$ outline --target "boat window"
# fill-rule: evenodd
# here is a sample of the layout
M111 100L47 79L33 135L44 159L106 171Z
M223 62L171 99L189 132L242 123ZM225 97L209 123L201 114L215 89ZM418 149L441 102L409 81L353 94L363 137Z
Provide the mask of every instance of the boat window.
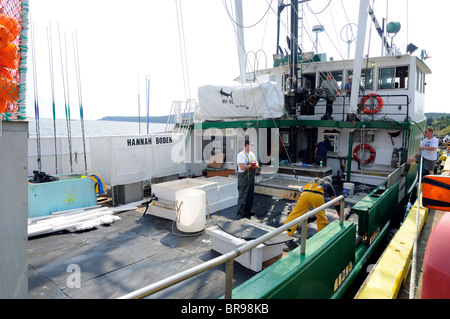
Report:
M304 73L303 76L302 87L306 89L313 89L316 87L315 82L316 82L315 73Z
M361 86L368 90L373 90L373 69L362 69L361 72ZM348 75L353 75L353 70L348 70Z
M425 77L426 79L426 75L423 73L422 74L422 93L425 93L426 84Z
M379 73L378 89L408 89L408 66L403 66L401 67L380 68Z
M339 87L343 87L343 71L332 71L331 74L336 81ZM319 71L320 79L320 85L322 85L323 81L327 80L326 79L326 76L328 72L324 73L320 73Z
M416 84L415 89L420 92L420 85L421 75L421 71L416 66Z

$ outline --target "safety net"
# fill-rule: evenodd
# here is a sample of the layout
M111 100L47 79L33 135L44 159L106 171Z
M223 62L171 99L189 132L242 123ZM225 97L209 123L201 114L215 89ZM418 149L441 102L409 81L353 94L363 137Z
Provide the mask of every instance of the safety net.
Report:
M26 119L25 83L27 48L28 20L28 0L0 0L0 112L6 120L15 119Z

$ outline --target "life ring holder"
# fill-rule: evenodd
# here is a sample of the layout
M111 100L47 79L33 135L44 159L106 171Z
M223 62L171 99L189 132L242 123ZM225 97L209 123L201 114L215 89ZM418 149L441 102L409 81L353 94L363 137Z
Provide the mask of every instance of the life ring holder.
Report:
M376 114L380 112L383 106L383 101L382 97L377 94L373 93L371 93L366 95L361 99L360 103L362 106L362 111L367 114ZM377 103L376 107L374 107L370 108L366 107L366 102L370 100L372 104L374 99Z
M353 151L353 157L359 164L361 161L362 160L358 157L358 153L361 148L364 148L370 152L370 154L369 158L365 160L365 163L366 165L370 163L375 159L376 153L372 146L371 146L368 144L360 144L356 146Z

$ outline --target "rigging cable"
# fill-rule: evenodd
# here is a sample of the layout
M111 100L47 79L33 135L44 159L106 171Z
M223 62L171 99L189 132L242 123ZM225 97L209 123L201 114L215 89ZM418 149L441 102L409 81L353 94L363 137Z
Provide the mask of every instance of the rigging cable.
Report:
M271 1L266 11L262 17L255 23L251 25L247 26L239 25L230 13L226 2L228 1L224 0L223 1L223 3L227 13L229 17L233 24L242 28L252 28L259 24L265 17L268 13L271 8L271 7L273 0L271 0Z
M188 66L187 59L185 39L184 28L182 9L180 0L175 0L177 15L178 32L179 36L180 51L182 67L183 78L185 94L185 97L187 100L190 99L191 95Z
M49 27L47 27L47 36L49 56L49 62L50 80L51 86L52 102L53 124L54 141L55 163L55 173L58 174L58 163L57 146L56 119L55 101L54 84L53 61L52 39L51 28L51 22L49 22Z
M64 69L64 65L62 51L61 38L59 24L58 22L58 36L59 40L60 58L61 62L62 82L64 95L65 109L66 121L67 131L69 150L69 156L70 162L71 172L73 172L72 153L71 137L70 116L69 96L68 87L68 83L67 86L67 93L66 90L66 86ZM66 55L66 65L67 63L67 53Z
M78 93L79 103L80 117L82 133L83 148L84 154L85 173L87 176L87 169L86 148L85 133L84 118L84 114L82 98L81 81L80 67L79 62L78 41L76 29L75 30L75 39L73 34L72 33L72 38L74 54L75 70L77 82Z
M318 15L322 13L328 8L331 3L332 0L329 0L328 4L319 12L315 13L317 12L312 11L312 10L308 2L306 2L306 4L308 8L309 11L315 15Z
M36 126L37 156L38 172L41 172L42 167L41 160L41 156L40 133L40 122L38 98L37 78L36 61L36 57L35 38L34 23L31 26L31 33L32 57L33 80L34 90L34 105Z
M264 93L261 89L261 86L259 80L255 77L254 81L258 84L258 85L262 98L263 96L264 104L268 107L268 111L271 115L270 117L274 125L277 134L275 134L274 137L277 135L278 137L278 143L279 143L281 139L282 147L284 149L287 157L290 164L290 168L291 168L296 178L297 179L298 179L292 160L285 144L280 137L280 131L275 120L275 116L272 115L272 110L268 106L269 104ZM252 93L252 98L254 101L254 96ZM252 71L256 73L256 70L252 70ZM251 65L249 63L250 67L251 69ZM263 52L265 51L259 50ZM255 57L257 54L256 52ZM297 39L294 40L297 41Z

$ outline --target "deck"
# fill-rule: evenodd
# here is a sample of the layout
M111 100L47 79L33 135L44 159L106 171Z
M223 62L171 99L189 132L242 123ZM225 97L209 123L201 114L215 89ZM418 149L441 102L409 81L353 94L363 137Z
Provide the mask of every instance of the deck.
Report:
M28 299L108 299L117 298L138 289L219 256L211 247L211 241L206 232L196 236L188 236L177 231L173 221L144 213L145 205L137 209L116 214L122 219L108 226L100 226L90 231L74 232L64 231L30 238L28 242L28 272L29 286ZM223 296L225 287L225 265L221 265L151 296L149 298L202 299L215 299ZM254 221L277 227L283 224L289 212L287 206L295 201L278 197L259 194L255 194L254 209L257 214L251 218ZM207 227L212 227L219 221L235 220L236 206L215 213L207 218ZM255 272L235 263L234 269L233 288L255 275ZM311 238L317 231L315 220L308 224L307 236ZM334 210L326 210L326 215L330 222L338 218ZM294 236L299 236L301 232L297 230Z
M189 237L177 231L173 221L149 215L142 215L146 207L142 206L135 210L120 213L121 220L107 226L100 226L95 230L71 233L66 231L30 238L28 242L28 267L29 289L28 297L32 299L82 299L116 298L149 284L156 282L188 268L219 256L211 247L210 237L205 233ZM219 298L224 294L225 280L225 264L156 294L151 298L187 298L192 299ZM254 208L257 213L253 220L274 226L282 224L288 215L287 207L292 201L256 194ZM207 227L213 226L220 220L235 220L236 208L232 207L211 215L207 222ZM235 263L234 285L236 286L253 276L255 272ZM73 269L79 269L81 275L79 287L74 287L74 276ZM315 222L311 227L311 233L314 233Z

